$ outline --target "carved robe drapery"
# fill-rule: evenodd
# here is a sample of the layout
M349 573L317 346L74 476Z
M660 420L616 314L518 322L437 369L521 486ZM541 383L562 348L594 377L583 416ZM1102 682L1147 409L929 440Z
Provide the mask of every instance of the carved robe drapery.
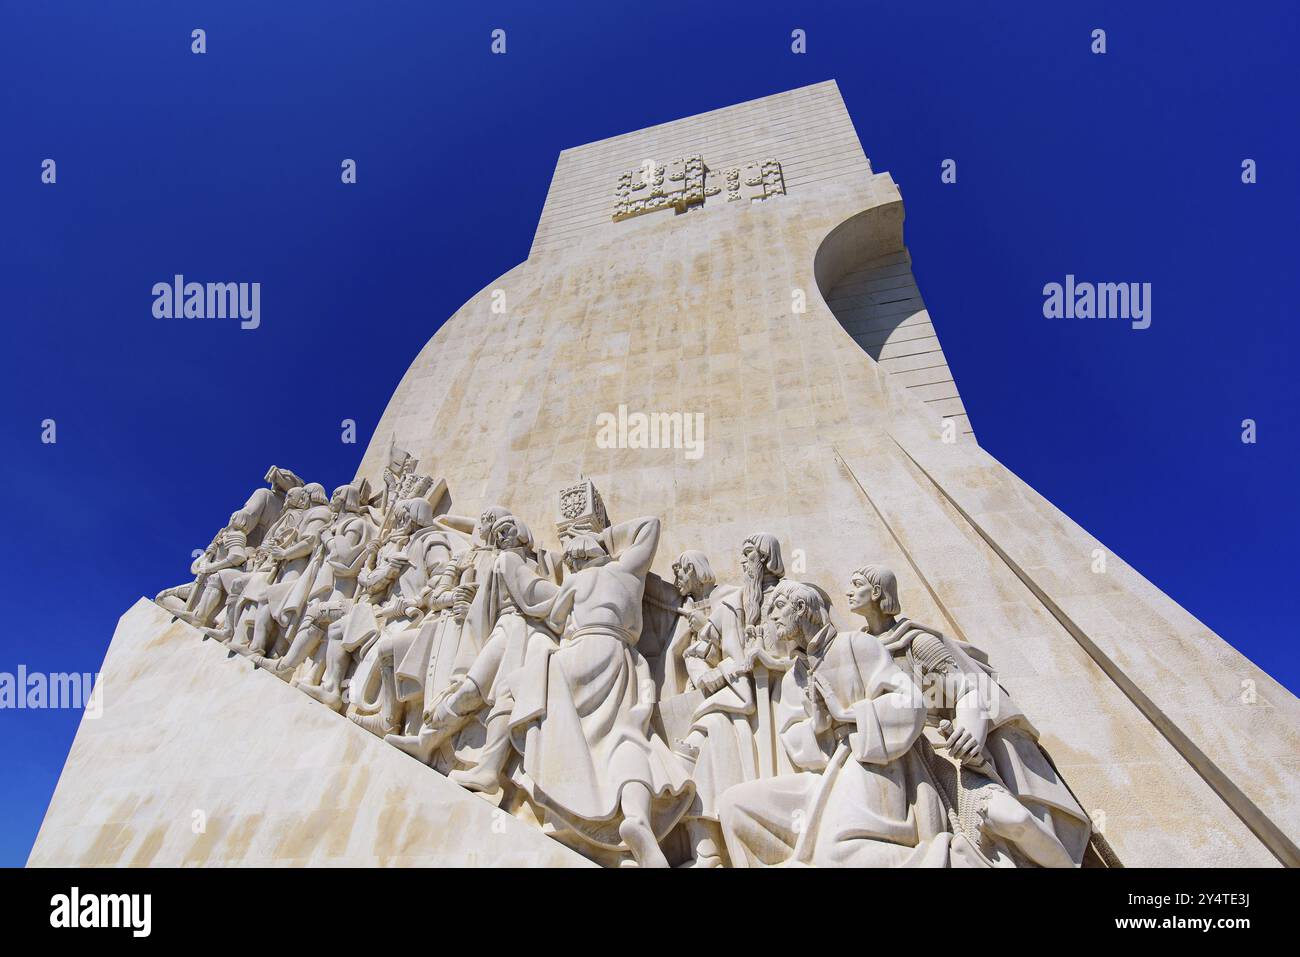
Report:
M308 510L294 529L292 539L284 547L288 556L281 567L276 580L267 588L267 598L272 616L282 628L289 625L294 615L300 615L309 597L303 588L297 584L311 563L321 533L326 530L334 517L329 505L316 505Z
M559 824L599 847L614 850L622 845L619 829L622 790L634 781L644 785L652 796L650 827L660 839L678 822L694 792L685 767L650 726L657 695L648 662L635 648L640 635L644 579L658 542L659 520L645 519L608 528L601 536L612 559L604 566L584 568L566 577L559 586L532 573L516 555L503 555L496 568L519 610L527 617L545 624L531 633L523 665L507 678L515 702L509 719L512 743L522 758L514 781Z
M892 629L878 637L896 661L926 693L929 709L927 719L932 726L944 719L987 721L989 726L982 752L991 760L1003 784L1032 814L1051 828L1076 865L1081 864L1091 833L1091 822L1038 744L1038 732L997 682L985 655L978 648L952 639L902 617ZM933 686L936 680L955 672L962 678L951 702L941 701Z
M358 714L370 714L379 710L381 677L379 671L381 652L394 662L402 660L419 635L420 625L403 616L404 607L417 606L424 597L431 578L435 578L451 558L453 543L445 532L433 527L425 527L411 536L386 543L376 559L376 575L392 555L404 555L410 562L378 598L379 607L389 606L388 618L381 627L374 616L374 603L358 604L350 617L353 629L366 629L369 633L362 636L363 641L377 634L378 639L359 663L352 679L351 701Z
M915 684L895 663L878 640L859 631L836 636L828 628L811 657L797 656L793 667L783 676L778 704L780 741L797 772L737 785L724 793L719 806L723 832L732 866L795 864L826 866L946 866L950 861L952 839L944 806L919 751L927 710ZM818 730L806 689L813 673L827 692L829 723Z
M718 799L725 790L741 783L796 770L777 742L775 705L781 694L780 679L785 670L771 671L768 662L776 663L774 657L765 655L748 667L749 653L741 589L724 589L714 603L708 627L716 636L722 657L719 667L727 681L705 699L692 716L692 730L699 738L699 751L692 775L696 785L696 797L687 816L716 821L718 817ZM764 605L774 586L770 584L764 592ZM760 619L759 632L765 631L765 623Z
M423 697L422 711L428 713L437 696L447 688L455 677L466 672L488 636L470 634L470 615L460 621L448 603L436 613L427 616L410 647L398 663L395 674L399 699L407 701ZM485 581L495 560L496 551L484 542L474 519L458 516L443 516L436 520L436 525L465 542L464 549L459 549L437 585L433 600L440 605L459 584ZM497 506L486 510L479 523L486 519L488 525L509 514L510 510ZM480 602L480 595L476 592L473 602Z
M530 638L541 626L524 616L512 597L506 577L500 570L501 564L498 560L480 589L481 601L471 608L470 627L477 632L486 632L488 637L466 673L484 700L494 712L499 698L508 710L508 676L523 666ZM522 547L498 553L517 555L528 572L554 582L555 572L548 555L543 554L540 561ZM546 638L554 639L548 632Z
M674 622L672 634L666 649L662 692L665 698L684 693L697 675L709 667L716 667L725 654L718 641L716 653L704 657L694 656L688 659L687 650L704 639L705 635L697 636L691 631L688 618L679 614ZM679 599L682 612L698 611L710 619L724 602L739 609L741 599L739 586L715 586L706 598L696 601L690 598Z
M247 517L248 543L250 547L255 547L261 543L265 534L272 528L280 517L285 505L285 493L281 488L273 486L255 489L240 511ZM295 484L302 485L299 479Z

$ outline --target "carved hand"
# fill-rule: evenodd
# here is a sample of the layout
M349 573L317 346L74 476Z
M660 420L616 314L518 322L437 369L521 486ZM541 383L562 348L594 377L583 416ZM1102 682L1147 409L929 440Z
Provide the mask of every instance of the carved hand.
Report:
M706 694L711 694L721 688L725 683L725 679L722 673L719 669L715 668L702 673L699 677L698 682L700 689Z
M980 744L976 738L968 729L958 727L948 739L947 744L947 749L950 755L959 760L964 764L978 763L982 762L982 752Z

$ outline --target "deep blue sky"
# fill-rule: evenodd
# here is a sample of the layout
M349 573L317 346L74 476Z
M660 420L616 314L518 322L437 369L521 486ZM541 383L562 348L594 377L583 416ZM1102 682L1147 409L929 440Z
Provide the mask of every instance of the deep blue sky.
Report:
M331 487L348 479L396 381L437 326L478 290L526 256L559 150L574 145L826 79L837 79L873 168L891 172L902 188L916 273L982 445L1290 689L1300 690L1296 648L1297 274L1297 15L1293 4L1099 3L632 4L625 11L560 4L245 2L17 3L0 2L0 264L3 295L3 463L11 482L0 559L4 585L0 670L96 671L119 615L137 598L183 580L190 559L275 462ZM75 711L0 711L0 864L24 862L80 718ZM1043 319L1041 287L1065 276L1154 283L1152 329ZM196 279L261 281L263 326L154 320L150 287L178 272ZM358 185L339 183L342 158L358 160ZM1088 52L1093 27L1108 30L1108 54ZM358 445L339 443L341 419L358 421ZM491 56L489 33L507 29L508 54ZM959 183L941 185L939 164L957 158ZM58 161L58 185L41 185L40 162ZM1239 182L1245 157L1259 162L1258 185ZM192 28L208 30L208 53L190 53ZM1239 441L1244 417L1258 420L1258 444ZM805 28L809 53L792 55L789 34ZM58 444L41 444L40 422L57 420Z

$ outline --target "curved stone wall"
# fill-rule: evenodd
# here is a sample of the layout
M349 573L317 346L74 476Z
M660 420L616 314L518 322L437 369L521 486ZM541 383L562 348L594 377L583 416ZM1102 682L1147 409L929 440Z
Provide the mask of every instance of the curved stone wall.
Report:
M1098 640L1126 641L1116 619L1096 619L1082 641L1050 595L1076 596L1088 608L1110 606L1139 615L1168 642L1200 625L1184 613L1144 611L1159 593L1114 557L1115 573L1099 583L1087 571L1096 543L960 433L946 443L940 416L897 375L889 376L860 348L818 291L827 288L831 304L856 271L901 251L901 199L889 176L858 172L813 183L761 203L656 213L571 234L563 246L549 245L476 295L439 330L405 374L357 473L377 480L390 442L408 449L448 482L452 511L468 515L499 501L540 529L553 519L557 491L584 474L601 489L613 520L650 513L663 519L664 535L655 570L667 578L672 557L688 547L706 551L723 580L737 581L739 545L753 531L774 533L800 562L792 575L841 595L849 571L869 558L899 569L904 613L983 647L1031 718L1083 806L1106 820L1106 837L1125 863L1266 863L1288 853L1289 837L1265 834L1277 814L1294 816L1281 792L1262 788L1238 801L1117 675ZM596 440L600 415L627 411L701 413L705 423L703 454L692 460L680 449L602 448ZM971 509L988 509L999 535L1032 544L1033 563L1010 563ZM1137 683L1159 684L1162 664L1146 661L1116 666ZM601 147L610 185L639 155L615 156ZM1184 726L1200 734L1213 720L1192 715ZM1214 636L1203 654L1235 653ZM1218 769L1234 757L1221 749L1209 764ZM850 628L842 603L832 618ZM1241 658L1240 670L1267 680ZM1245 783L1245 764L1228 776Z

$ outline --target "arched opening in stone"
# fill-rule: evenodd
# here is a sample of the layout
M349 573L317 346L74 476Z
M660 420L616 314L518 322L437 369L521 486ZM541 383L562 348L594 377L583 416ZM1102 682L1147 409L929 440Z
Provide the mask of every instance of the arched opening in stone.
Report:
M954 420L960 432L972 434L969 419L912 272L910 255L902 242L902 206L898 203L871 208L850 218L831 231L818 248L813 266L820 292L829 309L857 344L877 363L940 416Z

